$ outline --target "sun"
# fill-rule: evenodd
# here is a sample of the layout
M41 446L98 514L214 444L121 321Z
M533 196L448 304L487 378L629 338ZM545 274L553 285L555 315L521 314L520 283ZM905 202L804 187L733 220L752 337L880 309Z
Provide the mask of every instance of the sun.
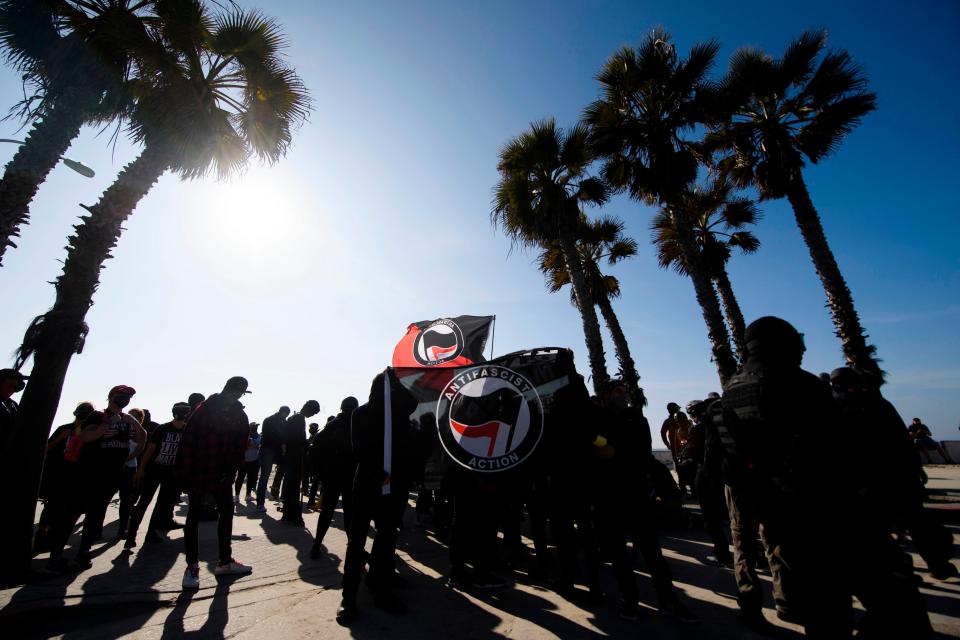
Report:
M256 168L232 180L204 185L195 208L191 207L193 220L198 230L195 249L213 268L227 275L241 272L244 282L269 283L279 278L289 278L302 274L309 264L309 249L315 250L320 237L320 218L304 192L302 179L276 168Z

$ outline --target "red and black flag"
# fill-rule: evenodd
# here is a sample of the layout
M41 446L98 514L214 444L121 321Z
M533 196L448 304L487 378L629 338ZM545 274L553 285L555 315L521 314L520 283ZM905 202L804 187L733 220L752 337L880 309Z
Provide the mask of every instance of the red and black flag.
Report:
M433 370L397 369L397 379L421 404L415 415L432 414L431 425L435 419L440 442L447 457L462 468L477 473L519 471L538 453L544 434L553 424L564 421L565 403L557 401L570 386L576 374L571 351L564 349L538 349L510 354L485 362Z
M484 361L484 351L494 320L494 316L458 316L414 323L408 326L406 334L395 347L392 362L393 368L444 368L464 366Z

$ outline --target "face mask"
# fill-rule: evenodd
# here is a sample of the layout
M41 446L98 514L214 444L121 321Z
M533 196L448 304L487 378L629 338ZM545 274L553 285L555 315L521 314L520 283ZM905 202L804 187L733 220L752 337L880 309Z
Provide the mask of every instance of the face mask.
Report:
M126 407L130 403L131 399L129 396L118 395L113 397L113 402L121 409Z

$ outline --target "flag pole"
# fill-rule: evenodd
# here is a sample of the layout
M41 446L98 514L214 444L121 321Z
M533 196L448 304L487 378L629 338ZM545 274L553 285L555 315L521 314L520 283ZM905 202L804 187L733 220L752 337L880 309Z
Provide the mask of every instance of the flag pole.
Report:
M391 491L392 459L392 446L393 436L391 392L390 387L391 383L390 378L390 369L389 367L384 370L383 376L384 390L383 388L384 411L384 439L383 466L386 476L381 488L382 495L389 495Z
M493 315L492 325L491 330L490 353L490 358L488 359L493 359L494 350L495 332L496 315Z

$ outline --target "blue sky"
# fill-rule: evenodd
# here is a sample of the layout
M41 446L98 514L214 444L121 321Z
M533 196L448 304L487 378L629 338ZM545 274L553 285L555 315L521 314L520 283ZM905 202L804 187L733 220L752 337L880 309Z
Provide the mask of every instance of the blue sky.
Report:
M830 159L806 172L809 188L866 327L890 375L885 392L906 419L920 415L939 438L960 438L960 295L960 197L956 185L960 140L955 35L960 24L960 5L951 2L777 4L690 2L291 3L240 3L265 9L285 26L290 40L289 56L315 98L314 110L288 157L273 168L253 167L225 184L209 179L186 183L166 175L138 207L106 268L88 319L91 330L84 353L73 359L57 421L65 421L77 400L103 401L108 388L122 382L140 390L132 404L149 408L164 422L172 405L192 391L213 392L232 374L248 376L254 394L246 397L251 418L260 420L281 405L317 398L327 416L347 394L365 397L372 376L384 367L409 322L449 315L497 315L495 354L536 346L572 346L582 372L588 369L579 320L566 295L548 295L528 253L514 252L488 221L498 148L537 119L554 115L562 126L572 124L598 92L594 74L617 47L636 43L657 24L671 30L680 51L713 36L722 43L717 75L735 48L756 45L776 55L806 27L824 26L833 46L847 48L865 68L880 105ZM650 209L620 197L603 211L623 218L640 245L639 257L614 269L625 294L616 304L651 403L647 413L655 427L663 418L667 401L687 402L719 387L690 281L658 269L649 238ZM36 198L18 249L7 252L0 274L5 310L0 319L1 350L9 361L30 319L50 306L67 234L84 204L92 204L138 150L122 141L112 150L105 135L86 128L67 153L98 171L91 181L58 166ZM758 255L733 258L729 272L747 317L777 314L792 321L807 337L806 367L817 373L840 365L842 358L820 287L786 202L764 202ZM17 74L0 69L0 103L10 105L21 96ZM16 123L0 123L0 137L14 137ZM13 156L14 145L0 145L0 161Z

